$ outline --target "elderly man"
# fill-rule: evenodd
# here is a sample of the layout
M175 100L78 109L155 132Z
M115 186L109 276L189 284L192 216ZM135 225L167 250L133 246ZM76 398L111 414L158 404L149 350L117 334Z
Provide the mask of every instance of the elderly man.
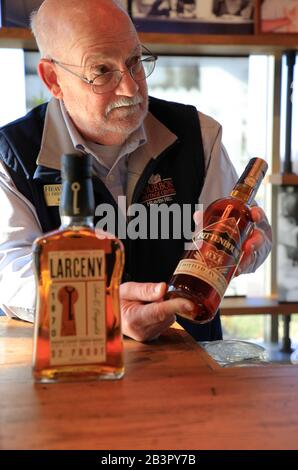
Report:
M198 202L207 205L215 199L228 194L238 178L221 143L221 128L218 123L189 106L148 98L146 78L153 70L156 57L147 54L143 62L143 50L131 20L118 2L110 0L45 0L32 19L32 25L41 54L38 70L41 78L54 97L49 103L36 108L23 118L0 129L0 204L1 208L0 263L0 306L7 315L33 321L35 292L31 255L31 244L36 237L59 226L58 201L48 196L47 187L60 183L60 156L64 153L92 154L94 163L94 187L96 204L107 203L118 210L116 202L119 196L127 196L128 204L140 203L147 207L151 204L149 185L155 179L160 180L161 198L180 205L187 204L194 208ZM126 256L125 275L121 287L123 333L140 341L154 339L174 322L176 313L193 309L191 303L184 299L163 300L166 284L182 253L185 240L169 239L125 240ZM239 271L249 272L257 268L264 260L271 248L271 232L264 213L260 208L254 207L251 212L256 228L247 242ZM213 340L221 338L220 320L219 315L207 325L196 325L181 319L183 326L198 340ZM167 188L170 181L172 190L170 196L164 197L163 188Z

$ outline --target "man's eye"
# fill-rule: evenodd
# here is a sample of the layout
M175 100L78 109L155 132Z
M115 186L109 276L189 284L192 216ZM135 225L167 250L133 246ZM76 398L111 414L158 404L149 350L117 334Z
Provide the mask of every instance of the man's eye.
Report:
M140 62L141 58L140 56L137 56L133 57L133 58L129 60L129 64L127 65L132 66Z
M108 67L105 65L94 65L91 70L92 74L97 75L101 75L110 71Z

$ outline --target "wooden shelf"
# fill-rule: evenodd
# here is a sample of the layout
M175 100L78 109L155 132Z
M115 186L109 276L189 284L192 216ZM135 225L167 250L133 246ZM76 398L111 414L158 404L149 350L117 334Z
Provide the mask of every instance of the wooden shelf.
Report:
M30 30L23 28L6 28L2 27L4 28L0 28L0 48L21 48L33 50L37 50L37 46L33 36Z
M220 35L178 34L156 33L139 33L141 42L150 46L153 51L159 53L204 54L227 55L225 54L240 55L253 53L262 54L272 54L289 49L298 49L298 34L287 35L277 34L243 35Z
M224 298L222 302L220 307L221 315L244 315L267 314L277 314L288 315L298 313L298 302L278 302L277 298L273 296L268 297L230 297Z
M148 45L154 52L161 53L195 54L236 55L240 55L252 53L263 54L272 54L289 49L298 49L298 34L274 34L230 35L186 34L152 33L144 33L140 32L139 35L141 42ZM26 49L37 49L36 43L30 30L22 28L5 28L0 28L0 47L20 47Z
M298 175L296 174L272 174L267 177L267 181L273 185L298 185Z

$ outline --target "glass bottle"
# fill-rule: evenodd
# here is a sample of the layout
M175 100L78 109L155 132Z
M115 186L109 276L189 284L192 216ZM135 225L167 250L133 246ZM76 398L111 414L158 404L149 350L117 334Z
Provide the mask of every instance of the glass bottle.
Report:
M195 306L194 310L188 313L177 313L196 323L205 323L211 321L215 316L225 292L241 260L243 244L251 232L254 225L249 208L264 177L268 167L267 163L262 158L253 158L249 162L229 196L215 201L203 212L203 219L202 230L195 234L193 249L185 252L169 282L165 299L183 297L192 301Z
M62 156L62 192L60 206L61 225L58 230L48 233L34 241L33 248L37 293L33 361L33 374L36 381L45 382L92 379L117 379L122 377L124 372L119 293L119 286L123 270L124 256L122 243L114 237L94 230L93 222L94 210L94 196L91 175L92 165L90 156L84 156L68 154Z

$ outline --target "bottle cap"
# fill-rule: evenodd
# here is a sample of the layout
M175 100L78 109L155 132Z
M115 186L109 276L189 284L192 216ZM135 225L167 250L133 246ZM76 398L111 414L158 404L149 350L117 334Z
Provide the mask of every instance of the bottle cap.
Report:
M89 178L92 176L92 155L72 154L63 154L61 158L61 166L62 178L65 180L73 180Z
M268 168L267 162L261 158L256 158L250 159L244 171L238 180L236 184L231 193L231 196L240 199L249 205L251 204L254 197L265 175Z

